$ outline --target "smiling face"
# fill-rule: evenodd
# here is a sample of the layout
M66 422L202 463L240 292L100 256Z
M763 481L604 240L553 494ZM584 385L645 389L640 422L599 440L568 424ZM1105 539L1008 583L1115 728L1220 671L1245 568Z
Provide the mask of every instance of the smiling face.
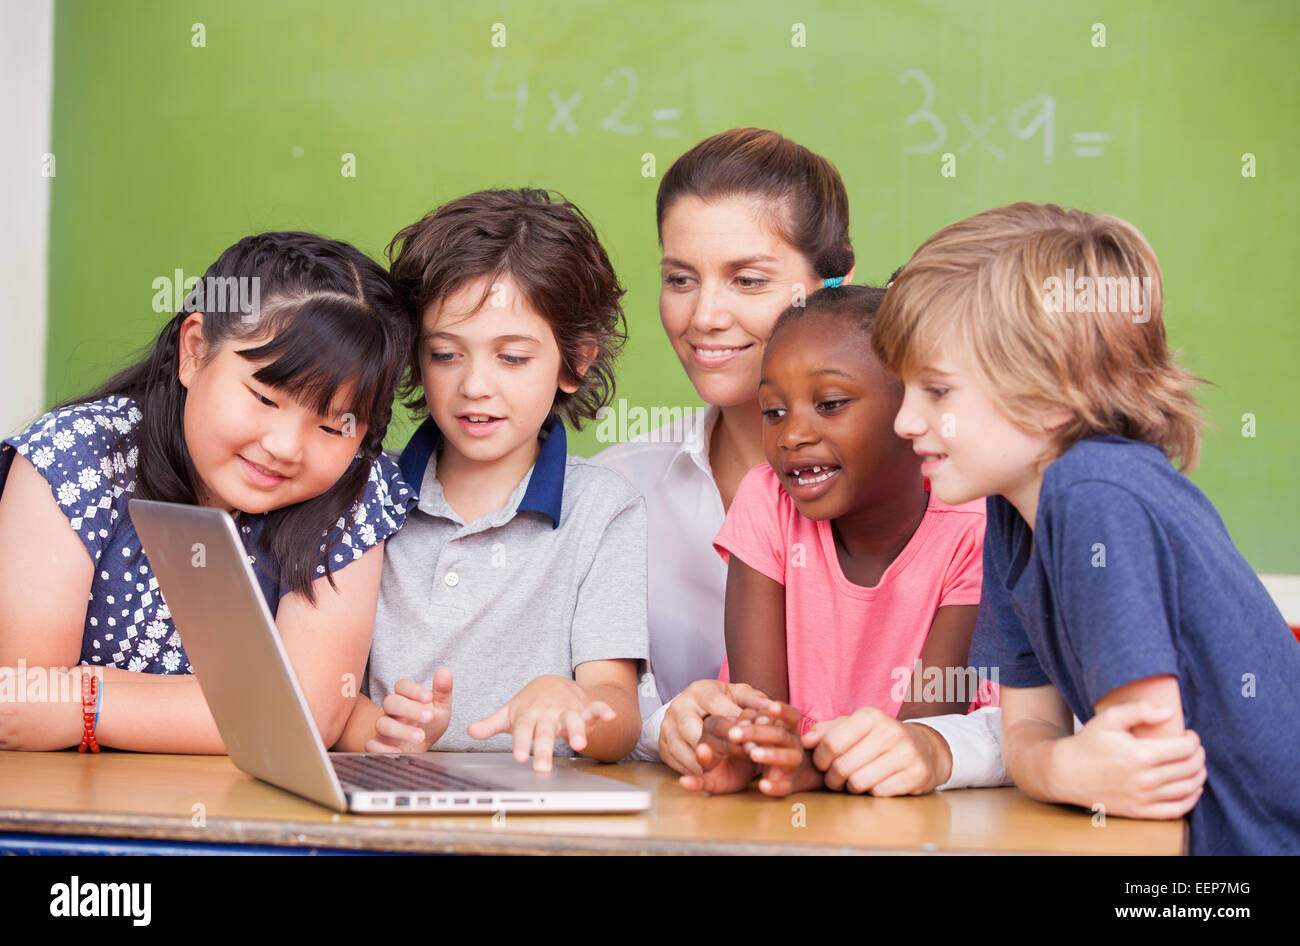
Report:
M926 458L921 471L930 479L935 495L948 504L958 504L989 495L1004 495L1033 527L1042 475L1040 459L1049 454L1053 442L1050 431L1070 420L1070 413L1062 411L1042 417L1043 432L1026 431L1011 421L978 383L966 362L953 355L941 356L927 362L906 384L904 398L893 427L899 436L911 441L914 450Z
M469 282L440 303L431 304L423 315L420 345L421 378L431 415L445 437L445 448L472 462L481 464L505 462L510 468L521 467L520 476L536 458L538 433L550 412L558 389L573 394L579 386L561 377L561 354L551 326L529 303L509 277L492 285L481 307L475 308L488 284L486 276Z
M178 377L187 391L184 413L184 430L187 446L200 480L200 503L233 512L262 513L315 498L333 487L355 458L367 426L342 416L357 409L342 391L327 416L319 414L290 395L262 383L252 375L271 361L248 361L237 350L256 347L270 338L228 340L205 363L201 313L192 314L182 326Z
M919 461L908 444L893 433L893 419L898 409L900 385L874 358L867 335L840 317L810 313L782 329L767 348L758 399L764 418L764 445L766 457L803 515L818 520L835 519L863 508L916 474Z
M778 236L761 214L761 205L752 199L737 197L705 201L695 196L684 196L675 201L664 216L661 234L663 249L660 313L666 333L700 397L709 404L728 407L753 401L757 390L765 344L778 315L794 300L797 284L807 296L822 284L805 256Z

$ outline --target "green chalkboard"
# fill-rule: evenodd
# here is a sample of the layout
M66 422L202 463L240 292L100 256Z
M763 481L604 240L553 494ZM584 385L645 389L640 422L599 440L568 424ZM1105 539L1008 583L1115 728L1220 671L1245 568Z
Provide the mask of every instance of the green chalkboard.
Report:
M699 403L659 327L654 192L671 159L708 134L743 124L774 128L836 161L850 190L859 280L881 281L927 236L948 222L1014 200L1050 201L1125 216L1144 230L1163 262L1168 332L1190 368L1216 384L1202 400L1212 422L1195 480L1217 505L1239 546L1258 571L1300 573L1295 471L1300 464L1300 409L1294 390L1300 332L1296 309L1300 162L1300 7L1290 0L1228 4L1184 2L1005 3L946 0L882 2L556 2L552 3L120 2L58 0L56 18L47 397L52 401L84 390L152 338L168 315L155 309L156 279L199 275L220 250L247 232L301 227L349 240L378 258L394 231L443 201L482 187L542 186L558 190L584 208L597 226L626 287L631 340L618 380L628 407L687 406ZM590 454L601 446L593 428L571 439L576 452ZM401 443L412 427L402 420L390 431L389 446ZM954 155L956 175L941 174L944 154ZM355 158L355 177L344 175L345 154Z

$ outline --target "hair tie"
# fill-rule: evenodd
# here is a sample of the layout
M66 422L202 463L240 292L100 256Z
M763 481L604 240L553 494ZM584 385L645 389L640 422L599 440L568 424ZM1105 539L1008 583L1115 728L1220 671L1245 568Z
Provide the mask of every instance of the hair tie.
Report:
M837 288L841 286L845 277L840 277L824 278L822 288Z

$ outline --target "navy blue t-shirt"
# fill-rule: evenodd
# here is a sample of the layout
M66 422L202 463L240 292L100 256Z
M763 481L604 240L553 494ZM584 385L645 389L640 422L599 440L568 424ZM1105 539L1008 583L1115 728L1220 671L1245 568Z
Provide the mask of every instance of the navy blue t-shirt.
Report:
M1238 552L1212 503L1153 446L1112 435L1079 440L1044 470L1034 531L1002 496L988 497L982 599L969 657L972 667L998 667L999 683L1013 687L1056 686L1076 716L1087 723L1098 701L1116 688L1146 677L1173 674L1179 683L1185 725L1198 733L1206 752L1208 775L1202 796L1189 814L1192 854L1300 854L1300 784L1292 773L1300 750L1300 646L1256 574Z
M132 398L111 397L47 413L22 432L0 443L0 494L17 450L48 482L53 496L94 563L79 663L161 674L192 673L192 669L130 517L128 502L134 492L138 459L137 427L142 415ZM381 455L371 466L363 497L322 537L316 575L324 577L326 548L330 548L330 571L337 572L398 530L416 500L392 459ZM240 513L235 523L272 616L276 615L280 599L291 590L259 540L267 515ZM352 463L371 463L358 455Z

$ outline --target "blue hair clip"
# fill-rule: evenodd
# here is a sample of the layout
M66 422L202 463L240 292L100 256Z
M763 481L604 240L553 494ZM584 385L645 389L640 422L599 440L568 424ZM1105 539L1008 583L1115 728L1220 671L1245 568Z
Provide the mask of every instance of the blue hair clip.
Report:
M823 288L837 288L841 286L845 277L834 277L832 278L825 278L823 281Z

